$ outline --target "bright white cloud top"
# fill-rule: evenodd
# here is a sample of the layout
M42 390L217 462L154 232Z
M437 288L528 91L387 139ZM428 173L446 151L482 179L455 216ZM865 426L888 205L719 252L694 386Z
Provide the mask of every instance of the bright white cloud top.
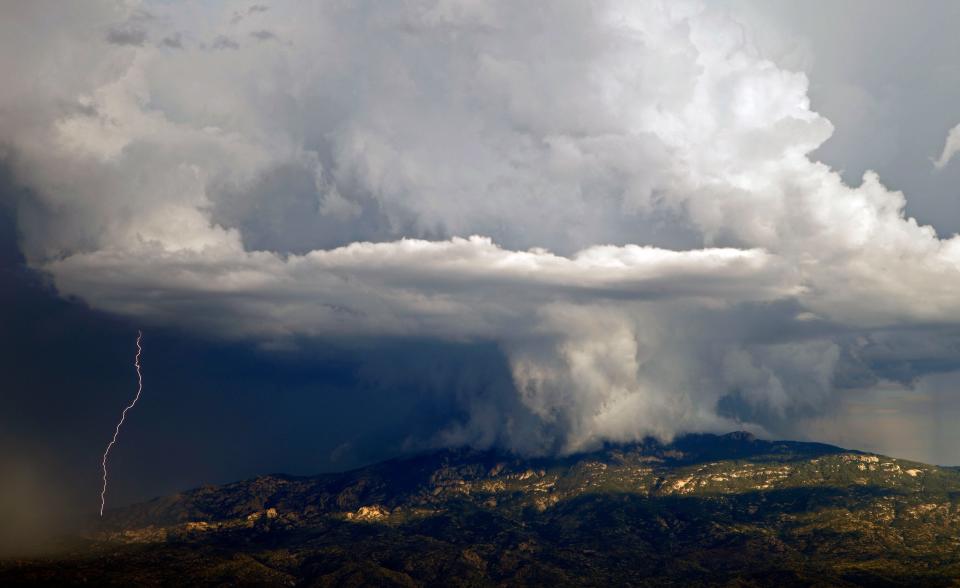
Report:
M21 207L22 244L32 265L50 273L59 291L107 311L278 345L299 337L406 336L498 341L511 361L515 391L464 398L468 419L444 431L441 442L499 443L528 452L577 450L599 442L743 426L780 433L830 405L838 386L875 379L868 357L879 347L896 355L885 328L934 329L960 320L960 238L943 239L904 215L905 198L869 172L856 187L808 155L831 136L832 125L809 107L806 76L762 59L742 26L719 11L691 2L560 2L551 8L512 2L423 1L399 4L304 2L189 4L114 2L57 5L65 18L48 26L43 2L18 4L0 26L0 61L16 82L0 87L0 138L18 177L33 193ZM948 344L932 337L927 352L936 357Z

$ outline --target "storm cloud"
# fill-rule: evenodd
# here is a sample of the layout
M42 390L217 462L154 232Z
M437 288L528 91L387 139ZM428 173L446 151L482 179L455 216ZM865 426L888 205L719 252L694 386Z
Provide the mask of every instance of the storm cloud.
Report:
M811 107L807 76L763 57L749 28L724 9L691 2L557 2L549 11L523 3L423 1L399 4L275 2L266 7L232 3L180 6L92 3L55 25L45 24L43 2L18 5L0 26L3 67L12 81L0 90L0 136L6 161L30 195L18 204L21 247L31 267L49 275L62 295L81 298L95 309L280 349L305 339L418 337L496 343L508 357L513 387L505 391L452 390L466 415L436 432L430 443L501 445L527 453L570 452L613 441L740 427L766 434L797 436L841 405L840 391L894 382L906 387L932 373L956 370L937 358L955 358L954 329L960 314L960 237L947 238L905 214L907 198L869 170L852 183L811 155L833 134L833 124ZM146 39L178 39L177 50L148 44ZM139 42L121 41L115 31L135 31ZM890 342L904 331L920 345Z

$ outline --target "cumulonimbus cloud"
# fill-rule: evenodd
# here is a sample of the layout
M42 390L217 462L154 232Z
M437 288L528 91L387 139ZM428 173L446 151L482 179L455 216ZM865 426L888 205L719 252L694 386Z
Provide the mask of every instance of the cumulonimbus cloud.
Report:
M91 5L73 24L42 31L49 41L11 68L13 82L0 91L0 136L17 176L33 193L20 207L21 244L32 265L49 273L60 291L106 310L274 344L294 337L411 336L498 341L511 359L514 399L470 398L467 419L441 432L444 442L500 443L528 452L573 451L601 442L737 425L784 432L798 419L828 408L837 385L876 377L864 350L883 329L952 325L960 315L960 244L904 216L905 197L868 172L856 187L807 155L831 135L831 124L809 108L806 77L760 58L740 26L724 14L696 3L558 3L550 13L521 4L426 1L393 5L276 2L263 12L233 2L168 11L162 6ZM17 20L42 22L43 2L23 6L4 23L3 54L18 54ZM111 44L110 32L135 25L144 32L142 44ZM39 71L63 83L28 85ZM273 35L267 44L254 36L265 29ZM178 38L176 47L149 39Z

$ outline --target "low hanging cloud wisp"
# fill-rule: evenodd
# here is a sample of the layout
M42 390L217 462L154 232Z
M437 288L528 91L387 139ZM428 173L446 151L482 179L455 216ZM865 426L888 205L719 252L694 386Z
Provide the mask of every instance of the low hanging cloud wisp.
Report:
M949 130L945 142L943 149L939 158L934 161L934 166L939 170L947 166L960 149L960 123Z
M559 3L549 12L518 4L424 1L398 5L277 2L255 13L240 3L194 5L174 12L160 4L93 4L66 25L46 25L41 2L19 6L0 37L5 56L26 42L15 22L38 22L49 42L10 67L15 81L0 91L0 136L17 177L34 195L19 207L23 250L33 266L50 274L60 292L111 312L272 344L300 337L406 336L497 341L509 357L514 383L511 402L493 394L464 399L466 417L438 433L437 443L499 444L530 453L574 451L612 440L741 427L796 436L804 420L830 409L837 390L886 378L871 358L889 329L911 329L937 354L953 344L941 332L960 318L960 238L944 239L904 214L905 198L868 171L859 186L847 186L836 172L808 157L833 131L830 123L810 108L806 77L761 58L738 23L720 11L692 2ZM26 86L34 71L61 72L61 84ZM118 31L137 30L139 43L117 42Z

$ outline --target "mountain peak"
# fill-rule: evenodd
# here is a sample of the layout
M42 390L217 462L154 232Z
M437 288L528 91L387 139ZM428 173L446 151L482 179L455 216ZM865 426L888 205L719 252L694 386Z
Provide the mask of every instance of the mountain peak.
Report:
M728 433L722 436L724 438L737 441L752 442L756 440L756 438L751 432L741 430Z

